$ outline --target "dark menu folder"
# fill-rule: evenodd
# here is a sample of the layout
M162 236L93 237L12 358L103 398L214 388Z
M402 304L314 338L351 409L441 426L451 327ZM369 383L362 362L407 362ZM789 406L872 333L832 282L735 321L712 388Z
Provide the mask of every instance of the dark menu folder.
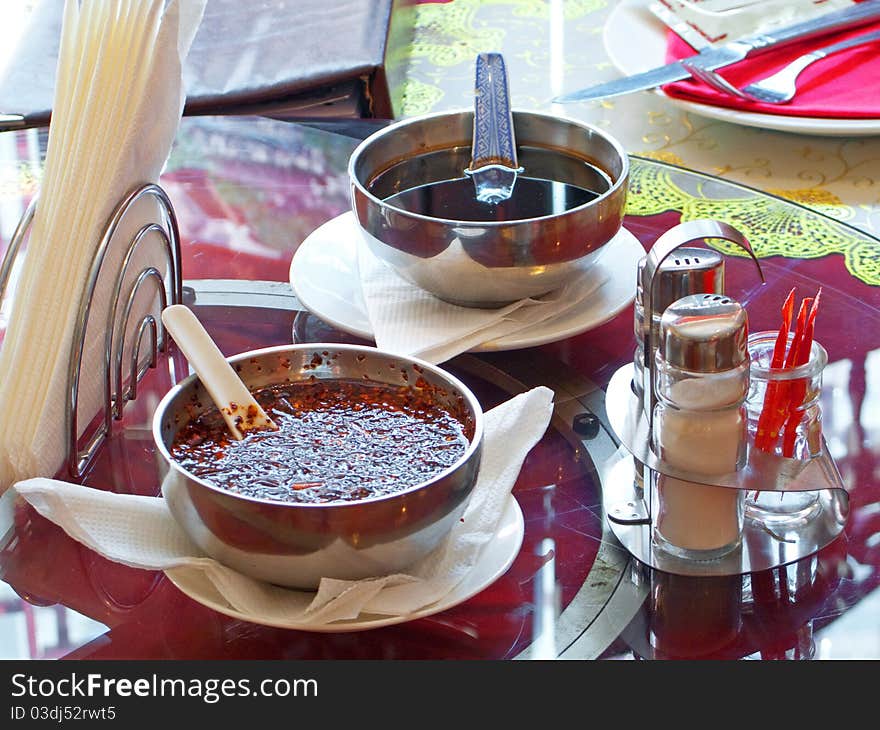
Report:
M232 114L261 114L295 120L392 119L397 111L392 95L402 82L402 50L411 40L410 13L394 12L407 3L403 0L208 0L205 13L183 70L188 92L185 115ZM0 78L0 114L23 115L27 127L47 124L51 112L63 7L63 0L42 0L35 8L12 61Z

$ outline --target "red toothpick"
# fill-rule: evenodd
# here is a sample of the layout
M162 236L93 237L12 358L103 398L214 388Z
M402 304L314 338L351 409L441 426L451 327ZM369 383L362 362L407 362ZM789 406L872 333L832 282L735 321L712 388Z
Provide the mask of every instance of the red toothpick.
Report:
M774 347L770 368L778 368L784 365L787 342L794 308L795 288L792 288L783 305L782 310L782 322Z
M772 452L788 417L789 412L788 407L791 388L790 382L782 380L776 382L768 405L765 398L765 407L769 410L766 425L766 429L761 447L765 451ZM812 302L812 298L804 298L800 304L795 330L782 367L788 369L794 367L804 335L808 316L808 312Z
M791 346L787 352L784 367L789 368L794 367L800 354L800 348L805 334L809 311L814 298L808 297L803 299L799 309L794 337Z
M788 407L788 416L784 426L783 441L783 456L790 458L794 457L794 452L797 428L800 418L798 409L806 396L807 386L807 378L801 378L791 383ZM821 293L820 287L810 309L795 362L795 367L803 365L809 362L813 344L815 320L817 315Z
M792 386L791 381L780 381L772 403L767 435L769 450L771 450L781 434L784 425L789 416L789 405ZM785 358L784 368L789 369L793 368L799 355L806 327L809 309L812 303L812 298L804 298L800 304L794 336Z
M774 346L770 367L775 369L783 366L785 361L786 349L794 308L795 288L791 289L782 307L782 322ZM755 446L769 451L773 447L769 444L768 429L771 418L771 409L776 396L779 384L773 380L767 387L761 413L759 417L755 439Z

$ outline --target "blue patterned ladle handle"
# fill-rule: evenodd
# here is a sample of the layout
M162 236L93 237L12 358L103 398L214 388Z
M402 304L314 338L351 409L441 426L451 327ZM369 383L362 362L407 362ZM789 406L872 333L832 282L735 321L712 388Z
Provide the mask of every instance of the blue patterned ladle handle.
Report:
M517 162L512 113L510 108L507 76L503 56L498 53L482 53L477 56L476 68L475 102L471 164L465 173L473 179L477 199L485 203L494 204L507 200L512 194L517 174L522 171Z

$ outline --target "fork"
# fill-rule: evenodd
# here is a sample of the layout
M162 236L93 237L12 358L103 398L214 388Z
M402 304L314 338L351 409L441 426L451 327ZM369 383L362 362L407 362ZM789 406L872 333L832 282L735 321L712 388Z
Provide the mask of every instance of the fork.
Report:
M716 72L684 59L680 62L695 78L720 91L745 100L776 104L783 104L792 100L797 92L796 82L800 73L813 63L830 55L852 47L880 40L880 30L859 35L843 41L810 52L799 57L776 73L762 80L749 84L741 89L732 84Z

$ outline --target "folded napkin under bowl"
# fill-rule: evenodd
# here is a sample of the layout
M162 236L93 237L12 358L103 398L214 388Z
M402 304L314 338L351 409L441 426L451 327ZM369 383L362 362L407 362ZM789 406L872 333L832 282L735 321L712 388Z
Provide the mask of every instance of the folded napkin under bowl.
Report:
M335 625L347 631L343 622L367 615L408 617L451 596L473 573L500 528L508 502L526 456L543 435L551 418L553 393L543 386L520 394L486 412L482 457L478 475L463 513L440 543L425 557L397 573L388 573L355 581L323 577L316 592L292 590L249 576L205 555L173 517L165 498L115 493L76 484L40 478L18 482L13 489L43 516L60 526L70 537L115 562L139 569L168 571L176 581L191 584L207 581L225 605L235 612L266 624L302 627Z

